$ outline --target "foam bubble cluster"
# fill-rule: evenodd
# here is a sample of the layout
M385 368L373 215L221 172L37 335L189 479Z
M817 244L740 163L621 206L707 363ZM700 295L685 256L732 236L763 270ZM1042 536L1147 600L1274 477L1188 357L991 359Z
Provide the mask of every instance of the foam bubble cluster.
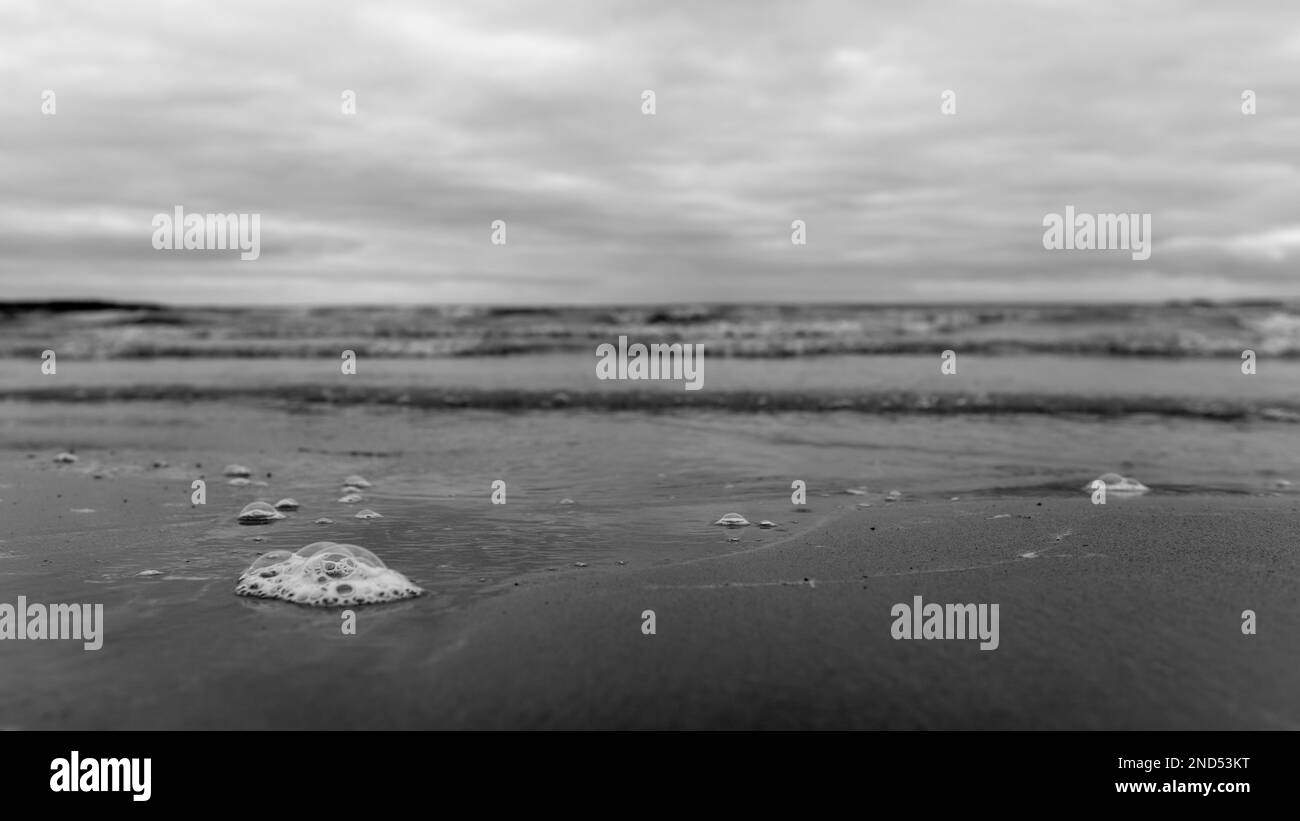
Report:
M281 519L287 518L265 501L256 501L245 506L238 516L238 521L242 524L262 524Z
M1139 481L1131 477L1127 477L1111 472L1102 475L1085 486L1085 491L1092 491L1094 483L1099 481L1103 483L1108 493L1131 494L1138 494L1148 492L1149 488Z
M282 550L271 551L259 557L240 577L235 590L236 595L277 599L318 607L349 606L396 601L421 595L425 592L400 573L390 569L372 552L355 545L324 541L311 544L294 553Z

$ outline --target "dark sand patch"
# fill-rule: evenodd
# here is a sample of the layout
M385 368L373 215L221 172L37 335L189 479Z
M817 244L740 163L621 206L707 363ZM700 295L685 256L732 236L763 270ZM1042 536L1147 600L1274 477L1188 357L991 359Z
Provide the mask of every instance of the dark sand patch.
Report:
M1018 499L891 506L849 515L808 536L741 555L538 586L454 619L455 651L433 656L418 677L434 682L428 725L460 727L1189 729L1300 728L1300 564L1295 547L1300 531L1293 499L1167 496L1099 507L1080 501ZM984 652L972 641L897 641L890 638L891 606L919 594L927 602L1000 602L1000 648ZM1256 636L1242 636L1240 613L1255 609L1262 627ZM656 610L658 635L641 635L642 610ZM988 519L1000 511L1034 518Z

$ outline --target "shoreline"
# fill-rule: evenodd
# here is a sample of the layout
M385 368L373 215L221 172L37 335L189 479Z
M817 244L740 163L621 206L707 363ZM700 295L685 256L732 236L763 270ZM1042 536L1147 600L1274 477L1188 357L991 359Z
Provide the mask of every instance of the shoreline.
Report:
M1295 605L1300 561L1290 547L1300 535L1291 498L1153 497L1101 507L1079 500L984 499L970 502L904 503L847 514L810 533L740 554L537 587L458 617L456 647L426 668L445 704L472 703L473 707L436 709L423 726L563 728L974 729L1300 729L1300 610ZM934 602L994 602L1002 604L1001 647L984 653L975 641L891 640L891 606L917 595ZM1268 631L1243 636L1240 611L1253 608ZM494 647L509 646L510 667L531 671L527 681L505 674ZM638 618L643 608L656 609L657 635L641 635ZM1253 536L1255 545L1232 543L1237 532Z
M233 403L13 406L2 422L8 448L0 452L0 593L34 602L104 604L104 644L92 653L59 641L0 641L0 727L63 729L573 728L1200 729L1300 728L1300 607L1297 597L1300 494L1282 488L1294 456L1268 426L1105 424L1056 419L979 425L833 417L621 416L355 410L291 414ZM235 596L236 579L260 553L324 540L360 544L429 592L416 600L356 608L356 634L342 633L340 611ZM966 640L892 639L893 607L923 602L999 606L997 650ZM1141 478L1153 492L1094 506L1082 488L1101 463ZM236 525L234 515L251 500L297 498L303 509L266 528ZM357 507L338 503L340 480L352 472L374 481L363 502L385 518L355 521ZM220 472L232 461L247 465L266 487L229 487ZM728 531L711 523L731 510L779 528ZM190 482L199 472L209 477L207 506L190 506ZM509 505L490 504L490 482L501 475L510 485ZM796 510L789 495L792 476L808 480L807 504ZM1258 613L1258 635L1241 634L1242 613ZM55 465L54 453L76 446L80 462ZM655 611L656 634L642 634L646 610Z
M606 563L556 573L530 572L498 581L487 596L458 609L439 606L436 586L422 599L355 609L360 629L354 638L337 634L339 611L236 597L232 589L248 546L226 550L213 569L128 582L146 591L130 609L108 608L107 640L100 652L83 653L55 642L2 643L15 663L0 678L0 726L46 729L570 728L574 729L1300 729L1299 609L1296 499L1276 496L1149 496L1096 507L1081 492L1078 498L992 497L955 501L905 501L842 512L761 545L648 566ZM999 604L1001 637L997 650L981 650L977 640L891 639L892 607L919 596L926 602ZM107 672L115 687L91 695L48 686L90 668ZM195 590L191 606L154 602L134 613L154 584ZM1240 612L1258 613L1259 634L1242 635ZM78 566L74 545L52 555L68 569ZM655 610L656 633L642 633L644 611ZM77 583L67 579L58 594L77 602ZM44 669L43 686L33 690L29 674ZM165 692L146 682L173 681Z

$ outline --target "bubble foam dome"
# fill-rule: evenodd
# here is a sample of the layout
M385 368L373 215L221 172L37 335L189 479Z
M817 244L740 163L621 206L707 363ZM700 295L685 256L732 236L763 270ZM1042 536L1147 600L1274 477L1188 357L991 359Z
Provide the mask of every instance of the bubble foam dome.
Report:
M272 521L286 518L284 514L278 511L265 501L256 501L245 506L238 515L237 519L240 524L264 524Z
M1147 492L1149 488L1139 481L1131 477L1126 477L1114 472L1109 472L1098 477L1084 487L1084 491L1093 491L1095 482L1101 482L1109 493L1132 494L1139 494Z
M322 607L352 606L396 601L421 595L425 592L400 573L390 569L373 553L356 545L324 541L311 544L294 553L283 550L270 551L257 558L240 577L235 590L236 595L265 598L276 598L300 604Z

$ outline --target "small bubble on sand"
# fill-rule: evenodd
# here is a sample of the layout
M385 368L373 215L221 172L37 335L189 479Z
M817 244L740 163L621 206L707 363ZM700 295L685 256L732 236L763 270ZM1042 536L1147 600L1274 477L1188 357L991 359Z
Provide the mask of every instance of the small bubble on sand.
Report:
M750 525L750 522L746 520L743 516L737 513L728 513L723 516L713 524L726 527L745 527Z
M250 469L241 465L233 464L226 466L223 472L223 475L233 477L248 477L252 475Z
M231 486L248 486L252 484L250 479L242 477L237 477L229 480L227 484Z
M54 461L57 463L74 463L79 460L77 456L69 452L61 452L54 457Z
M87 508L79 508L73 509L70 512L78 514L92 514L96 512L95 509Z
M238 515L238 521L242 524L264 524L276 520L285 518L284 514L277 511L268 503L263 501L255 501L245 506Z
M574 567L583 568L587 567L588 565L587 563L578 561L580 562L574 562Z
M322 517L317 519L314 523L319 524L332 524L334 523L332 519Z
M359 488L366 488L371 487L371 483L363 477L359 475L353 474L345 478L344 484L347 485Z
M844 489L844 493L851 495L866 495L867 491L861 488L850 488L845 490Z
M292 511L300 509L300 504L295 500L291 498L285 498L275 503L274 507L278 510L285 510Z
M424 591L401 574L389 568L373 553L356 545L324 541L311 544L294 553L282 550L270 551L257 558L240 577L235 590L236 595L266 598L274 598L305 605L323 607L340 607L396 601L421 595Z
M1084 486L1084 490L1090 492L1094 490L1093 483L1099 481L1103 483L1108 493L1131 494L1138 494L1148 492L1149 488L1134 478L1126 477L1114 472L1108 472Z
M562 498L557 504L564 505L571 505L576 504L574 500L570 498Z
M897 490L892 490L886 495L885 500L888 501L898 501L902 496L901 492Z
M357 493L349 493L336 500L341 503L350 504L359 503L363 497Z
M382 515L370 509L364 509L355 514L354 518L363 519L369 519L382 518Z
M163 575L163 572L158 570L148 569L135 574L138 577L146 577L159 576Z
M989 517L989 519L994 519L1011 518L1011 514L1007 514L999 514Z
M165 468L169 466L167 462L163 460L154 460L152 463L152 467L156 469Z
M767 520L763 520L758 523L758 527L765 529L769 529L777 527L774 522Z

